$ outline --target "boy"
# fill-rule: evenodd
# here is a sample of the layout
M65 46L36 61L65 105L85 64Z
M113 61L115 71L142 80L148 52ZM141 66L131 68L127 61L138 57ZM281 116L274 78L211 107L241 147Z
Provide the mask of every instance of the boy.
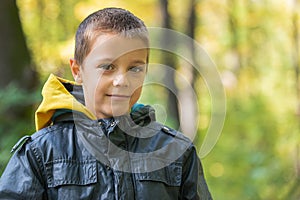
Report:
M205 182L202 167L192 143L180 133L162 125L155 121L154 110L149 106L144 106L136 103L140 96L143 83L147 70L149 51L149 45L147 29L142 21L128 11L117 8L106 8L90 15L81 23L76 33L75 56L70 61L71 69L75 82L67 80L51 75L45 84L42 92L43 100L36 113L36 124L37 132L31 136L27 136L14 147L15 152L0 180L0 199L133 199L212 199Z

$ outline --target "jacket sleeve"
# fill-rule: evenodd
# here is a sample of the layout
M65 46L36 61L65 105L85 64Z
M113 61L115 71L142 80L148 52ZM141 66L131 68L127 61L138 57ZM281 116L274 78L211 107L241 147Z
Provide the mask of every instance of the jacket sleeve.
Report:
M187 158L183 166L183 170L181 190L181 199L198 200L198 199L203 200L212 200L212 198L207 185L205 179L201 162L197 155L196 150L194 146L192 146L188 151Z
M44 188L42 184L42 177L40 173L39 166L33 151L29 147L28 143L23 145L21 149L14 153L0 179L0 199L46 199L43 197L44 193Z

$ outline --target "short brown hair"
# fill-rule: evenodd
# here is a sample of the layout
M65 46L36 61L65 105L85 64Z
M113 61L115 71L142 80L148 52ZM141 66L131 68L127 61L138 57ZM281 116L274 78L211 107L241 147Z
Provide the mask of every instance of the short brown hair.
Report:
M148 48L149 44L148 31L143 21L134 15L130 12L124 9L120 8L105 8L91 14L86 18L82 21L78 28L76 33L75 44L75 50L74 57L78 64L82 65L83 61L90 51L92 44L100 33L108 33L119 34L125 37L131 38L138 37L145 42Z

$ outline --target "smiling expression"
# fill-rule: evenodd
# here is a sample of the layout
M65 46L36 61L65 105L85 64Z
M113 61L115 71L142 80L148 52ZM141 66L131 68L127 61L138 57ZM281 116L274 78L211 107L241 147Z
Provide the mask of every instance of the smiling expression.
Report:
M122 115L128 113L133 104L136 103L140 96L147 69L147 63L148 51L146 45L141 39L135 38L126 38L122 36L114 34L103 34L98 36L93 45L90 52L84 60L82 65L80 67L74 59L70 61L72 73L76 81L77 82L82 84L84 93L86 107L99 119Z

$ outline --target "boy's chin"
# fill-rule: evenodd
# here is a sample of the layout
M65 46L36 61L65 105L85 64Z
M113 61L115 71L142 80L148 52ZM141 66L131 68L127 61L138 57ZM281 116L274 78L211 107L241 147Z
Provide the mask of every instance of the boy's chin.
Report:
M124 115L126 115L130 112L127 111L125 112L113 112L111 116L112 117L116 117Z
M128 106L124 107L121 108L117 106L116 108L110 109L109 109L105 112L98 112L97 116L98 120L100 118L105 118L116 117L128 114L129 112L129 108Z

